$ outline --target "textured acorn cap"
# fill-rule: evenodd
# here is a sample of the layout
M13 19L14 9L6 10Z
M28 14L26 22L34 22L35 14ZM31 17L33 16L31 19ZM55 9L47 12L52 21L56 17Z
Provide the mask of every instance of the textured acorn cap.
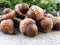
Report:
M35 5L32 5L30 8L35 12L36 20L40 20L40 19L44 18L44 10L41 8Z
M41 8L35 5L32 5L26 15L30 18L36 17L36 20L40 20L40 19L44 18L44 10Z
M15 33L14 28L14 24L12 20L10 19L6 19L8 20L3 20L0 25L1 25L1 31L5 33L11 34Z

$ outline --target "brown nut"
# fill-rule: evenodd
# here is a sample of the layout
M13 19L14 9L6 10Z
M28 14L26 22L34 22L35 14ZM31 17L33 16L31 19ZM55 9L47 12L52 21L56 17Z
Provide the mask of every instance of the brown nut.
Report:
M53 21L49 18L46 17L44 18L41 20L40 20L39 24L39 28L40 28L42 32L50 32L52 30L53 26Z
M3 20L1 23L1 31L5 33L12 34L16 33L15 32L14 28L14 24L12 20L10 19L6 19L8 20Z
M20 27L19 25L21 33L25 34L29 36L35 36L38 32L38 27L36 25L34 20L29 18L26 18L20 22Z
M30 8L28 12L26 14L28 18L32 18L32 19L36 20L36 16L34 11Z
M54 30L60 30L60 17L55 17L56 19L55 18L56 22L55 20L56 24L54 26Z
M46 17L50 18L53 22L53 26L54 25L58 22L56 17L55 17L51 14L46 14Z
M16 15L15 11L14 10L12 11L11 12L6 14L0 15L0 23L2 20L9 19L14 19Z
M11 12L13 10L9 8L5 8L3 11L3 14L6 14Z
M17 4L15 7L15 9L16 13L20 16L25 16L25 15L29 9L29 8L28 4L24 3L20 3L22 4Z
M2 19L11 19L15 18L16 14L14 10L10 12L10 13L2 15Z
M32 5L26 15L30 18L32 18L36 17L36 20L40 20L40 19L44 18L44 10L41 8L35 5Z
M59 17L55 17L50 14L47 14L46 17L50 18L53 22L54 28L53 26L53 30L60 30L60 18Z

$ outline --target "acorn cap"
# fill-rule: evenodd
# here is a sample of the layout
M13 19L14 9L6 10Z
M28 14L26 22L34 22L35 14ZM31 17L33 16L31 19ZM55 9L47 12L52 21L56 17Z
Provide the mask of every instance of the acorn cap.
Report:
M16 33L15 32L14 28L14 24L12 20L10 19L5 20L1 21L1 25L0 23L1 27L1 31L5 33L12 34Z
M35 5L32 5L30 8L35 12L36 20L40 20L40 19L44 18L44 10L41 8Z

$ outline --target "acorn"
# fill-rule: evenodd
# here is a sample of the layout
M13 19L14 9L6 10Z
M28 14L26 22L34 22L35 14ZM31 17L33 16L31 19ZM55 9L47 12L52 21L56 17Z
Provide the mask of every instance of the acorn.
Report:
M56 30L60 30L60 17L55 17L55 20L56 24L55 24L53 29Z
M60 30L60 18L58 17L54 17L53 15L49 14L47 14L46 17L50 18L53 22L53 30Z
M44 10L41 8L35 5L32 5L29 10L26 14L28 18L32 18L38 20L42 19L42 17L43 19L45 15L44 14Z
M40 31L45 32L50 32L52 30L53 26L53 21L49 18L45 17L39 21L39 27Z
M17 14L17 16L27 16L25 15L29 9L29 5L25 3L20 3L22 4L18 4L15 6L15 10Z
M57 22L57 18L51 14L46 14L46 17L50 18L53 22L53 24L54 26Z
M28 12L26 14L28 18L32 18L32 19L36 20L35 12L30 8Z
M25 34L29 36L34 36L38 34L38 28L34 20L29 18L26 18L20 22L20 27L19 25L20 29L20 32L23 34Z
M5 20L1 21L1 25L0 23L1 27L1 31L5 33L11 34L15 34L14 25L13 21L10 19Z
M16 14L14 10L9 13L5 14L4 14L0 16L1 18L1 19L5 20L6 19L14 19L16 16Z
M11 12L13 10L9 8L5 8L3 11L3 14L6 14Z

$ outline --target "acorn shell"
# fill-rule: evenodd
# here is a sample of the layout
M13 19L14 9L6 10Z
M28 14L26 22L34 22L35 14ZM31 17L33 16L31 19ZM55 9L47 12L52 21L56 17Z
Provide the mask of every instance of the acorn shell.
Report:
M53 26L53 21L49 18L46 17L44 18L40 21L39 26L42 32L50 32L52 30Z

